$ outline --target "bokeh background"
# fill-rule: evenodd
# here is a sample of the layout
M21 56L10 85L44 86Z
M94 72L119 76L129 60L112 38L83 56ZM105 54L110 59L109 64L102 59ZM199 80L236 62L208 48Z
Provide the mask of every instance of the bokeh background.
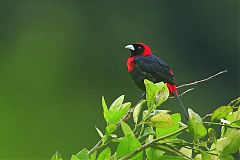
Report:
M195 90L182 97L184 104L203 115L239 96L239 0L223 1L215 0L203 1L155 0L151 1L143 0L134 1L120 0L91 1L85 0L49 0L45 1L23 0L0 0L0 146L0 159L49 159L56 150L60 152L63 158L68 158L84 147L89 148L95 144L99 138L93 126L97 126L103 130L105 126L101 105L101 96L104 95L108 104L124 93L126 101L136 103L141 93L135 86L127 72L126 61L129 54L124 48L126 44L137 42L144 42L149 45L154 53L166 61L174 69L178 84L182 84L204 78L226 68L229 72L210 81L195 86ZM170 100L162 106L175 112L180 111L174 100Z

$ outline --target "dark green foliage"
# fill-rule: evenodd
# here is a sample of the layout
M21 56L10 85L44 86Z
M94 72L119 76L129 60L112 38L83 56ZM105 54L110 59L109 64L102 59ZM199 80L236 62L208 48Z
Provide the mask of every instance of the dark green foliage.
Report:
M155 84L149 81L145 80L146 90L146 99L138 103L135 107L131 108L131 102L124 103L124 96L121 96L114 101L109 108L106 103L104 97L102 100L103 113L106 124L105 133L96 127L97 132L101 139L91 150L83 149L77 154L72 156L71 160L140 160L144 159L151 160L182 160L186 159L203 160L213 160L217 159L224 160L232 160L234 153L239 152L240 143L240 119L239 98L232 102L228 105L217 108L213 113L207 115L203 118L191 109L188 109L189 118L187 125L181 122L181 115L178 113L171 114L169 110L159 110L161 104L168 99L169 93L164 83L159 83ZM125 121L131 112L133 116L134 127L132 127ZM211 126L214 125L218 125L221 130L221 136L217 137L216 131ZM52 160L62 160L60 154L56 153L52 156ZM187 141L178 137L183 134L193 138ZM117 147L111 150L108 145L111 143L116 143ZM122 134L114 133L119 126L122 130ZM143 109L144 104L147 104L146 110Z

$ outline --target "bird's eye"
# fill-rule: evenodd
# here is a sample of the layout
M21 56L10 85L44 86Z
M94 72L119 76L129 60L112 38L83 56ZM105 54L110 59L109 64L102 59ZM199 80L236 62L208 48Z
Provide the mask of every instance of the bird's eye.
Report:
M138 48L140 51L141 47L141 46L139 46Z

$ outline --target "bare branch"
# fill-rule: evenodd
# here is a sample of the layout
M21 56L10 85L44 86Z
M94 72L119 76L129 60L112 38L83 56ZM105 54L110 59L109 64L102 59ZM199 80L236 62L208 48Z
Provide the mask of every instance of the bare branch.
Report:
M191 88L187 90L180 94L179 97L180 97L189 92L195 89L193 88Z
M96 145L91 149L90 150L89 152L88 150L88 155L90 155L100 147L102 143L102 139L100 139Z
M195 89L193 88L191 88L186 90L182 93L178 95L180 96L178 97L180 97L193 90ZM170 98L174 98L174 96L170 96L172 97L168 97Z
M228 72L228 70L224 70L222 71L217 73L207 78L193 82L181 85L176 88L180 88L188 86L195 85L199 83L207 81L221 74Z

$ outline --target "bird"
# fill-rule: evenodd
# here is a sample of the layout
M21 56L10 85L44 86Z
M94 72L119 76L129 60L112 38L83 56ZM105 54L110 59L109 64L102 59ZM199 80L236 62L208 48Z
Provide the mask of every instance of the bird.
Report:
M173 95L181 107L185 116L186 120L189 117L187 111L180 98L179 98L176 81L175 78L173 71L166 62L161 59L158 57L152 54L152 52L149 46L143 43L139 42L137 43L131 44L124 46L126 47L124 48L129 50L131 54L128 58L127 61L127 66L128 72L138 88L139 88L143 91L146 92L146 90L144 82L145 79L152 81L154 83L162 82L166 83L167 87L169 91L170 95Z

